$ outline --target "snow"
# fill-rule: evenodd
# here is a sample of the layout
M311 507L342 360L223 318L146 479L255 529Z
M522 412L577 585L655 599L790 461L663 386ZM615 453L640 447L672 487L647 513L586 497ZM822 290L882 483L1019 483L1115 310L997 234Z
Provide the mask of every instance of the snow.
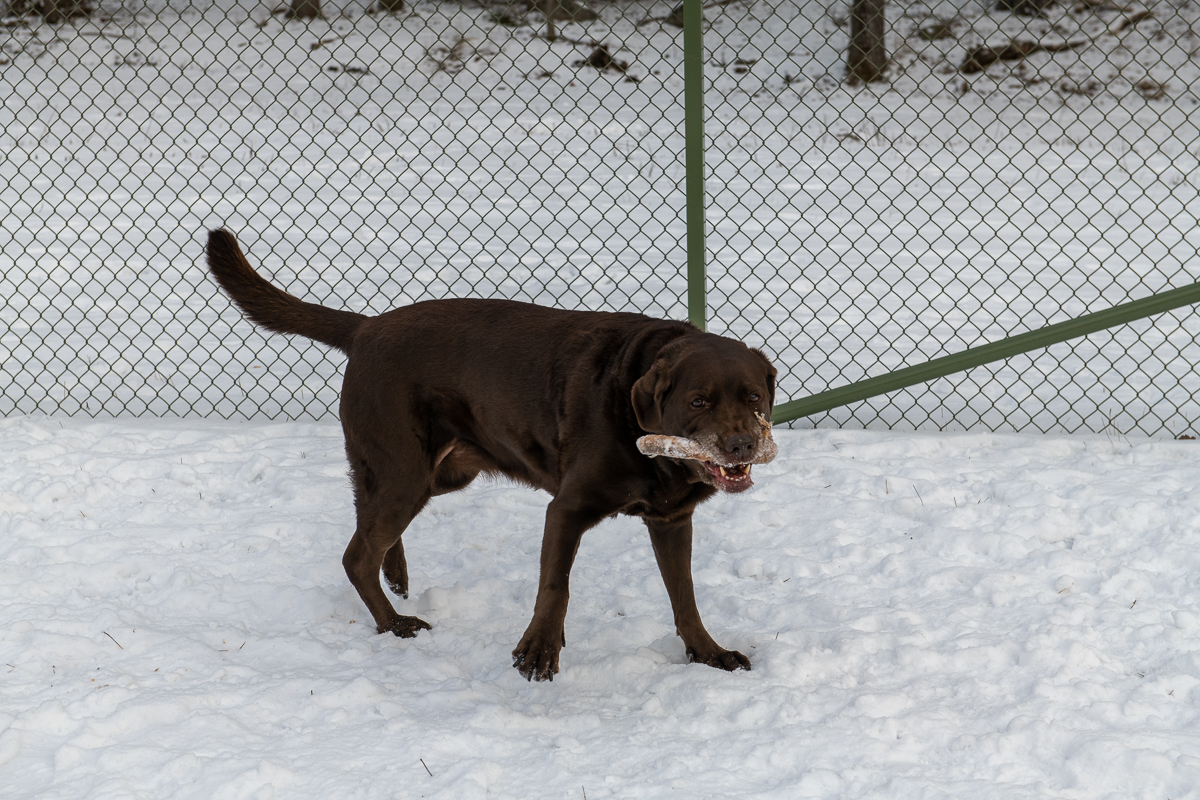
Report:
M718 496L697 511L694 567L700 609L717 641L751 655L753 671L732 673L686 663L645 531L635 519L609 520L585 537L575 568L561 672L552 683L526 683L510 665L512 651L532 611L545 494L497 482L435 499L406 533L413 594L397 607L434 625L411 641L377 635L339 563L354 520L339 430L335 423L59 419L33 416L0 420L0 796L30 798L470 798L655 797L1194 798L1200 795L1200 495L1196 442L1103 436L776 430L780 457L755 469L757 487L740 496Z
M1200 416L1200 317L1180 311L821 417L818 424L1101 432L1078 436L775 429L780 457L754 470L756 489L699 509L694 564L700 610L717 641L750 655L755 669L733 674L687 663L645 532L634 519L609 520L585 537L576 565L561 673L548 685L521 681L509 656L532 614L545 495L495 482L435 500L405 535L413 595L396 606L434 625L411 641L377 635L339 563L354 522L339 429L329 419L343 361L319 347L254 331L208 281L200 262L205 229L227 223L263 270L306 298L369 313L430 296L484 296L684 318L681 63L677 29L636 23L673 3L605 4L601 20L562 33L606 41L633 76L576 67L582 49L496 24L474 4L422 3L396 17L325 3L330 20L285 24L266 7L225 0L210 8L152 2L69 26L0 30L0 398L0 754L2 798L638 798L643 797L1200 798L1200 475L1194 442L1171 440ZM1052 6L1045 19L1016 19L972 2L889 3L889 82L860 88L841 84L846 9L823 2L730 4L708 12L710 327L765 347L780 368L781 401L1194 280L1200 129L1195 5L1151 1L1153 16L1112 36L1124 12L1108 5ZM1090 45L960 74L967 48L1017 37ZM149 419L151 415L260 417L248 422ZM93 422L48 413L148 416ZM919 32L937 21L952 35L927 42Z

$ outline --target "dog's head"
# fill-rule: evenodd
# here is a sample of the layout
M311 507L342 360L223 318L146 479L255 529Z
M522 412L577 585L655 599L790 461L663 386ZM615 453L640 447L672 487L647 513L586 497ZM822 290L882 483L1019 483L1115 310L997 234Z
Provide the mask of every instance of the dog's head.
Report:
M648 372L635 383L632 390L632 404L639 426L648 433L683 437L698 442L711 457L703 461L683 461L698 479L726 492L739 492L749 488L751 463L769 460L767 448L774 448L763 420L769 420L774 401L776 370L761 352L731 339L711 335L685 336L664 347Z

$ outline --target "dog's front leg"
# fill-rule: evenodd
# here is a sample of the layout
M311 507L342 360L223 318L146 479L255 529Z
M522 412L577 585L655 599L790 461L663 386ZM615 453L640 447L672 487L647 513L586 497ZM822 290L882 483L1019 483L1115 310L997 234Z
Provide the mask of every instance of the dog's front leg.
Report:
M719 646L705 628L697 607L691 570L691 558L693 531L691 513L684 517L671 520L645 519L658 565L671 601L677 633L683 640L690 660L731 671L739 669L751 670L750 660L740 652L728 650Z
M565 642L564 625L569 596L569 575L583 533L598 522L603 516L570 508L559 496L548 505L541 553L539 586L532 620L513 653L513 665L528 680L553 680L553 675L559 671L559 653Z

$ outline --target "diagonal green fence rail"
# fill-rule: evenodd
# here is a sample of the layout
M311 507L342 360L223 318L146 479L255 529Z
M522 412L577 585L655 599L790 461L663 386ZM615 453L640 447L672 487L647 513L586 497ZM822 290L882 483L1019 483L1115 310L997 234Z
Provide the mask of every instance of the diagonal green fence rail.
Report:
M773 422L786 422L819 413L1025 353L1132 322L1178 308L1200 303L1200 282L1118 306L967 350L808 397L790 401L775 407L773 415Z

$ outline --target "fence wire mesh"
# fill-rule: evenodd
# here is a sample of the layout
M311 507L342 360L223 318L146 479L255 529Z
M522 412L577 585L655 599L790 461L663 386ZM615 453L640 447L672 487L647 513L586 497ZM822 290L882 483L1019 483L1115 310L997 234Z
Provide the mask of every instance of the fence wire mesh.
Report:
M508 297L568 308L623 310L686 319L681 10L672 2L390 3L378 7L299 0L291 5L8 1L0 37L0 230L0 412L296 418L335 415L342 356L305 341L264 335L245 323L204 274L204 230L226 224L265 273L304 298L372 314L426 297ZM781 402L1196 280L1200 173L1199 9L1187 0L1126 7L1103 0L905 3L718 0L704 6L710 329L765 348L779 366ZM830 412L806 423L878 427L1185 433L1196 423L1200 317L1189 309ZM852 32L883 30L880 80L846 64Z

